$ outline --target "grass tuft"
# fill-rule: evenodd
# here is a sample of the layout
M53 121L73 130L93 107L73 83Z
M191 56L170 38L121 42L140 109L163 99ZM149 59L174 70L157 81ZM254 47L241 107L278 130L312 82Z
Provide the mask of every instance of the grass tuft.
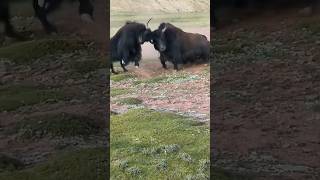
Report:
M130 93L130 89L118 88L112 88L110 92L110 96L113 97L121 95Z
M37 139L42 138L47 136L52 137L62 137L79 136L83 136L85 137L89 135L98 133L100 128L94 121L94 120L84 116L75 115L71 114L61 113L59 114L44 115L27 118L17 123L15 128L15 132L18 133L21 138L30 139Z
M17 159L4 154L0 154L0 173L4 171L11 171L21 169L24 167L23 161L22 163L21 161Z
M30 63L37 59L46 55L52 54L58 52L71 52L75 50L83 49L86 47L85 43L79 40L63 39L45 39L41 40L35 40L16 43L12 45L0 48L0 57L2 58L6 58L18 64L23 64Z
M131 74L127 73L122 73L124 74L111 75L110 79L115 82L119 82L125 80L134 78L135 76Z
M0 172L0 179L7 180L28 180L26 179L39 180L47 179L54 180L66 180L70 179L87 180L95 179L96 180L105 180L109 173L109 165L107 155L107 149L103 148L89 148L85 149L65 152L56 154L49 158L49 160L43 163L35 164L37 165L24 169L20 170Z
M126 170L129 174L133 176L137 176L141 174L142 172L140 168L136 167L129 167L131 168L127 168L127 170Z
M200 160L209 158L209 137L210 132L208 126L204 125L200 126L193 126L189 118L171 113L161 112L142 108L130 110L127 113L114 116L111 117L111 121L110 130L112 131L110 144L111 150L111 179L132 179L131 174L124 172L119 169L118 161L125 158L130 163L130 167L138 167L144 173L139 174L139 178L144 179L185 179L187 174L198 174L199 169L198 164L192 163L184 163L185 161L179 157L179 151L184 152L190 156L183 156L190 161L187 157L192 157L192 162L199 162ZM202 173L209 175L209 170Z
M184 161L189 163L193 162L192 158L188 153L182 152L183 153L179 153L179 155L178 155L180 159Z
M49 99L51 103L59 100L63 100L67 99L66 95L60 90L56 89L50 89L36 86L22 85L12 85L8 86L0 87L0 111L12 111L17 109L20 107L24 106L33 105L44 102L50 102L48 101Z
M140 99L132 97L127 97L129 98L124 98L119 100L119 103L122 104L133 105L137 105L142 104L143 101Z

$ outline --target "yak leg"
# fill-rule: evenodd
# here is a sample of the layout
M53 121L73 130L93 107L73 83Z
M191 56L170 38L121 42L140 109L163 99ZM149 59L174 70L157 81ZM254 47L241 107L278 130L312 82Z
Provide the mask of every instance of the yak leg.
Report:
M16 33L11 23L10 22L10 17L8 1L6 0L0 2L0 21L3 21L5 26L5 34L10 37L18 39L23 40L24 38Z
M124 72L125 72L129 71L125 68L126 63L129 62L130 52L128 50L124 50L123 53L123 57L120 62L122 69L123 67Z
M48 12L54 9L56 4L48 4L52 1L48 2L45 0L44 1L44 3L41 7L39 4L39 0L33 0L33 6L35 13L36 16L40 21L46 32L49 33L57 32L57 30L55 26L54 26L48 21L47 16Z
M113 63L111 61L110 68L112 73L114 74L118 74L114 69Z
M182 58L181 53L180 53L176 54L176 55L173 59L174 68L177 72L179 70L178 65L178 64L182 64L183 63L183 59Z
M121 62L120 61L121 67L122 67L124 72L125 72L129 71L125 68L125 65Z
M160 54L160 60L163 68L166 69L167 69L166 62L165 64L166 60L164 56L165 55Z
M134 63L135 61L135 66L139 67L139 62L141 58L141 52L137 52L139 53L135 56Z

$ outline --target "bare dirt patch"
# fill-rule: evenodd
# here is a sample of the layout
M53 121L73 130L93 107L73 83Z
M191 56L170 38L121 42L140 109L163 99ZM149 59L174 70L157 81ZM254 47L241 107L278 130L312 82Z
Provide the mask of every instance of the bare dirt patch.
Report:
M317 73L320 69L318 55L318 47L316 43L319 38L319 31L314 30L316 26L313 22L320 17L301 18L295 15L286 13L277 17L264 16L241 22L235 25L214 33L213 41L217 43L212 46L217 49L212 63L213 75L211 90L214 95L213 103L211 127L215 137L212 146L215 158L214 164L218 167L223 167L234 172L257 175L261 179L318 179L320 172L320 157L318 153L320 149L319 112L314 109L319 100L319 77ZM305 23L311 25L305 27Z

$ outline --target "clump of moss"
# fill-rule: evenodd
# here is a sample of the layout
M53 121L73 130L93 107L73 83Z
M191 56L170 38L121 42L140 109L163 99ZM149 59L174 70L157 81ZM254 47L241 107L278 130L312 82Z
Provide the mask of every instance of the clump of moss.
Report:
M157 170L163 171L167 170L168 166L168 163L166 159L161 159L156 165Z
M129 89L119 88L112 88L110 92L110 96L113 97L125 94L127 94L131 91Z
M111 75L110 79L115 82L119 82L125 80L134 78L135 76L131 74L127 73L122 73L124 74Z
M129 174L133 176L137 176L141 174L142 173L141 169L135 166L133 167L127 168L127 170L126 170Z
M5 171L11 171L21 169L24 167L23 161L22 163L21 161L17 159L4 154L0 154L0 172Z
M142 104L143 101L141 99L130 97L126 98L124 98L119 100L119 103L122 104L133 105L137 105Z
M0 88L0 111L11 111L23 106L32 105L36 104L50 100L50 102L67 99L66 95L60 90L56 89L51 89L37 86L23 85L11 85L9 86L5 86Z
M31 139L35 139L42 138L46 136L53 137L59 137L82 136L86 136L98 133L101 128L96 124L94 120L89 118L89 117L71 114L63 113L55 114L37 116L28 118L26 118L21 121L16 125L15 130L22 138Z
M79 73L88 73L92 71L96 70L100 68L105 68L105 65L101 59L94 59L92 60L86 60L70 61L69 64L70 68Z
M64 39L44 39L40 40L36 40L28 41L17 43L14 44L9 46L0 48L0 57L5 58L6 58L15 62L15 63L22 64L29 63L40 57L58 52L71 52L75 50L83 49L86 47L86 43L82 41L78 40Z
M34 179L32 180L51 179L61 179L59 180L70 179L88 180L92 179L99 180L104 180L109 174L109 165L107 157L108 153L106 148L89 148L73 151L68 151L56 154L50 157L49 160L43 163L36 164L35 166L25 169L7 172L0 172L0 179L11 180Z
M180 159L189 163L191 163L193 161L192 158L188 153L182 152L183 153L179 153L179 155L178 155Z

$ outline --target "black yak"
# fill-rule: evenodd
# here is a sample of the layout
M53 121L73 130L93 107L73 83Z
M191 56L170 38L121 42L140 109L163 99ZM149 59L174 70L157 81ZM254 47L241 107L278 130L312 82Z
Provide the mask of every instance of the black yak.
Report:
M110 47L111 51L111 66L110 66L112 73L116 73L114 70L113 66L113 62L116 61L120 61L121 66L126 73L127 69L124 67L127 65L131 62L134 62L136 67L140 66L139 65L139 61L141 60L141 44L143 44L146 40L147 42L146 36L152 31L147 26L141 23L133 22L127 22L124 26L120 28L117 32L111 39L111 43Z
M7 36L19 39L22 39L22 37L16 33L10 21L10 16L9 5L8 0L0 0L0 23L1 21L4 25L5 29L5 35L7 35Z
M48 14L58 8L62 1L63 0L33 0L33 6L35 13L36 16L40 21L47 33L57 32L57 30L55 26L54 26L48 21L47 16ZM79 13L83 21L92 22L93 20L93 11L94 9L92 4L90 0L79 0Z
M32 3L35 13L36 17L39 19L44 28L47 33L57 32L57 30L55 26L54 26L48 21L47 16L48 14L58 8L62 1L63 0L33 0L33 5ZM10 15L9 0L0 0L0 22L4 23L5 27L5 33L7 36L16 38L23 39L22 36L18 35L15 31L11 23L10 22ZM84 21L89 22L93 22L93 6L90 0L79 0L80 5L79 6L79 14L81 15L81 19Z
M182 30L169 23L161 23L157 30L153 31L151 34L151 38L150 42L154 44L154 48L160 52L160 60L162 64L163 68L167 68L165 62L170 60L174 65L174 69L178 71L178 64L185 64L189 62L193 62L197 59L208 60L210 52L209 46L209 42L205 36L200 34L194 33L189 33Z

